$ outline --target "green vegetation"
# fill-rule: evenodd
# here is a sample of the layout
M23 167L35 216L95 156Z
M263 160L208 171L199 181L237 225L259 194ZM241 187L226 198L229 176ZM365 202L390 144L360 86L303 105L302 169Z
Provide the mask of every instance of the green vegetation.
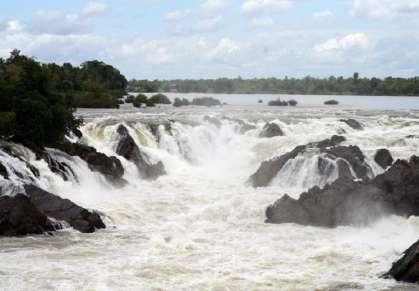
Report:
M340 103L338 101L331 99L333 100L328 100L323 103L326 105L337 105Z
M23 143L27 145L40 146L53 145L62 142L65 136L69 131L74 130L80 125L81 121L72 115L75 109L73 96L70 90L62 90L67 85L60 80L59 76L52 65L43 65L31 58L22 55L15 49L7 60L0 59L0 138Z
M176 107L188 106L190 105L190 101L188 99L184 98L180 99L181 98L175 98L173 105Z
M203 97L199 98L194 98L192 102L192 105L201 106L217 106L221 105L221 102L219 100L212 97Z
M162 94L157 94L150 97L149 102L151 102L153 104L171 104L171 102L169 98L166 95Z
M134 107L140 107L143 105L141 104L147 105L149 104L148 97L146 95L142 94L138 94L133 100L133 102L132 102Z
M360 78L357 72L353 76L348 78L332 76L328 78L314 78L309 76L301 79L291 78L286 77L283 79L272 78L260 79L241 79L243 78L229 79L224 78L209 80L156 80L152 81L140 80L141 81L131 80L128 84L129 90L140 92L165 92L176 91L182 93L254 93L292 94L337 95L358 95L419 96L419 77L407 78L400 78L388 77L384 79L374 78Z

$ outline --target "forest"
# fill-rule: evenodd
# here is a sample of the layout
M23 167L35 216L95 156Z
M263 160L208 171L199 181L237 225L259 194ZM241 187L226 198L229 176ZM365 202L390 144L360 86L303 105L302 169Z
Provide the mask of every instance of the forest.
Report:
M361 78L358 72L348 78L331 76L328 78L316 78L308 76L302 79L286 77L282 79L274 78L266 78L244 79L239 77L234 79L221 78L217 79L181 80L130 80L128 83L128 90L132 92L159 92L202 93L211 93L266 94L270 93L275 94L297 94L320 95L362 95L385 96L419 96L419 77L403 78L388 77L383 79L377 78Z

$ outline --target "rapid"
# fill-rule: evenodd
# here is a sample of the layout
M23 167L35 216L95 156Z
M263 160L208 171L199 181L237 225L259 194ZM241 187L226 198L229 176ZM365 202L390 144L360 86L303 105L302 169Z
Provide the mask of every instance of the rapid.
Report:
M384 171L374 162L373 156L378 148L388 148L395 158L407 158L418 153L419 111L409 110L394 111L317 108L279 108L232 106L219 108L198 108L127 111L104 111L86 110L78 112L85 120L82 142L108 155L116 155L115 150L119 138L116 129L121 124L125 125L137 144L152 162L163 161L167 174L154 181L146 181L140 177L135 165L121 157L127 183L124 187L116 187L99 174L91 171L84 161L53 149L49 150L55 159L67 162L74 174L66 181L49 169L45 161L36 159L30 150L18 145L11 145L24 159L18 159L0 150L0 161L12 172L17 168L26 175L11 175L9 184L4 186L9 196L19 192L19 185L29 180L50 191L100 213L108 227L93 234L83 234L69 228L50 235L0 239L0 290L411 290L411 285L379 278L410 244L419 239L419 218L391 216L366 227L340 227L332 229L291 224L276 225L264 223L266 207L285 194L297 198L300 193L316 185L323 186L338 178L334 161L329 161L330 175L323 177L317 171L318 152L309 152L288 163L274 179L269 187L255 189L249 185L248 179L264 160L286 153L298 145L315 142L343 132L347 139L344 144L359 146L365 155L374 176ZM260 139L259 134L267 121L279 124L286 136ZM343 118L353 118L364 124L364 130L358 132L339 120ZM31 162L40 172L39 179L30 171L24 160ZM249 130L242 130L245 123Z

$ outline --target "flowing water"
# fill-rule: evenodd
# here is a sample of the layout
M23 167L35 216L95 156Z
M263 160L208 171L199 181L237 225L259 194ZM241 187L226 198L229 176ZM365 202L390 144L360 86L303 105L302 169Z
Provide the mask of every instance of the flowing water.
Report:
M67 181L50 171L45 161L35 161L33 154L23 148L14 148L42 172L39 180L26 170L25 163L0 151L0 161L9 168L19 168L26 173L23 178L14 175L10 178L14 183L7 188L10 195L17 192L23 180L31 179L48 190L88 208L95 209L102 213L108 227L93 234L82 234L69 228L59 231L53 236L44 235L21 238L0 238L0 290L401 290L412 290L414 286L380 278L402 251L419 238L419 218L388 217L367 227L341 227L330 229L287 224L279 225L264 224L266 207L286 193L297 198L300 192L316 185L323 185L336 179L337 175L332 162L327 166L332 169L327 177L319 175L316 164L319 153L310 152L287 164L267 188L254 189L247 184L247 179L259 166L262 161L289 151L298 145L321 140L345 131L346 143L358 145L366 156L374 176L382 172L372 159L378 148L388 148L395 158L407 158L418 152L419 136L406 137L419 132L419 112L411 110L394 111L358 110L339 108L275 108L243 106L227 106L222 108L205 109L191 107L183 109L162 108L150 110L137 111L127 108L119 111L85 110L79 112L85 119L82 141L109 155L114 155L118 137L116 129L119 124L125 124L137 143L153 162L162 160L168 173L155 181L145 181L140 178L135 165L120 157L126 171L124 177L129 183L122 188L116 188L99 175L90 171L83 160L69 157L60 152L54 152L54 158L66 160L76 175ZM267 139L257 137L266 121L278 122L286 136ZM355 118L365 126L364 130L356 131L338 120L349 117ZM253 130L241 133L242 122L256 126ZM220 123L205 121L205 116L215 117ZM154 134L150 129L150 124L161 124ZM170 131L162 124L170 123Z

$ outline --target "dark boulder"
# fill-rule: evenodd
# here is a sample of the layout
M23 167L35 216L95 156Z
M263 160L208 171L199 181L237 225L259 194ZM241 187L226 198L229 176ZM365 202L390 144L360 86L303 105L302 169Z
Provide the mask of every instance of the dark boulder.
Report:
M141 152L139 148L125 126L121 125L116 129L121 138L117 146L116 153L121 156L130 161L134 162L138 169L141 176L146 179L156 179L160 176L166 174L166 172L163 164L161 161L155 164L151 164L148 160L147 156Z
M310 219L308 211L296 200L292 198L285 194L283 197L274 204L266 209L266 215L267 219L266 222L275 222L280 221L283 223L296 223L306 225L310 223Z
M0 162L0 174L3 178L7 179L9 178L9 174L6 167Z
M328 100L324 102L324 105L337 105L340 103L336 100L332 99L333 100Z
M101 173L106 177L108 181L118 185L124 184L124 180L121 178L124 174L124 169L120 161L116 157L112 156L110 157L102 153L98 152L95 148L84 145L77 143L67 143L60 146L60 149L72 156L78 156L87 163L90 170Z
M83 137L83 133L78 129L73 129L72 132L74 135L75 136L79 139Z
M305 210L306 214L309 218L304 224L328 227L353 224L358 225L368 224L383 216L392 214L408 216L412 215L419 216L419 157L413 156L410 161L398 160L389 170L373 179L359 182L347 177L342 177L321 189L317 186L300 195L299 199L292 202L280 200L268 207L269 211L266 222L275 223L286 223L290 222L301 223L301 209ZM290 205L294 209L299 208L298 215L291 211L283 210Z
M404 252L402 257L398 261L394 262L391 268L384 276L386 278L393 278L398 281L413 283L419 283L419 241L417 241Z
M64 221L77 230L84 233L91 233L98 229L101 229L106 227L101 218L96 212L92 212L79 206L67 199L60 198L60 197L41 189L33 185L25 185L24 187L31 203L35 206L38 211L47 216L59 221Z
M261 132L259 135L259 137L265 138L269 138L279 136L283 136L284 134L280 127L275 123L266 123Z
M357 120L353 119L341 119L340 121L347 124L347 125L356 130L362 130L363 128L363 127Z
M318 148L325 151L330 147L336 146L345 140L345 138L341 136L332 136L332 138L323 140L319 142L310 143L306 145L302 145L298 146L291 151L282 155L263 162L261 164L257 171L252 175L250 176L249 181L253 187L264 187L269 185L272 180L290 159L295 159L299 154L303 154L307 149L314 148Z
M72 177L77 181L78 180L77 176L70 166L66 163L65 162L61 162L54 158L49 152L45 151L42 158L45 160L49 168L53 173L57 174L62 177L64 181L69 181L71 176Z
M393 158L389 150L385 149L379 149L376 153L374 157L375 162L381 167L384 169L386 169L393 164Z
M334 159L340 158L346 160L350 165L359 179L366 179L371 170L367 163L365 161L365 157L361 150L356 146L334 146L336 147L322 148L321 152L326 154L330 157Z
M48 219L46 215L41 212L34 206L26 195L22 194L18 194L14 197L6 196L0 196L0 236L20 236L34 234L41 234L45 232L52 231L55 229L54 224Z

